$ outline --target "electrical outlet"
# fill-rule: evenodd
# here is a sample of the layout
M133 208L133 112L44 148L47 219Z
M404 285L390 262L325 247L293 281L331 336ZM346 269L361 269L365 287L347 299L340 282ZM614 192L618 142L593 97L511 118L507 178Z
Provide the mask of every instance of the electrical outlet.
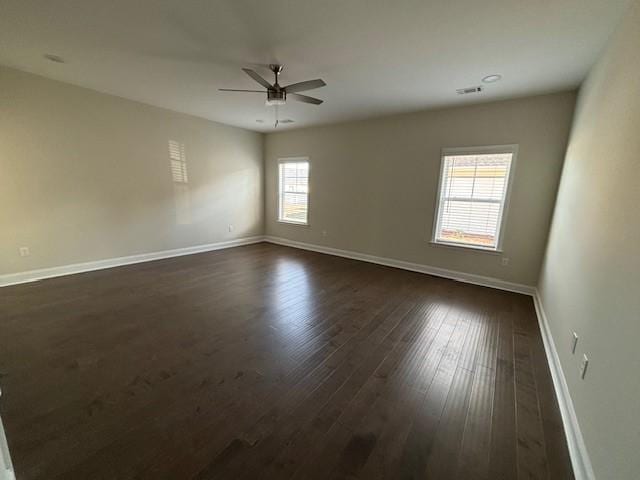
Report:
M229 224L228 227L228 231L231 232L235 229L234 228L233 224Z
M583 354L583 358L580 367L580 375L581 379L584 379L587 372L588 364L589 364L589 360L586 354Z
M573 354L577 353L576 352L578 341L579 338L577 333L575 332L572 333L572 338L571 353Z
M502 256L501 261L502 266L508 266L509 264L509 258L507 257L503 257Z
M29 247L24 246L19 248L19 253L21 257L25 257L30 255L30 252Z
M322 230L322 236L325 237L327 236L327 232L326 230Z

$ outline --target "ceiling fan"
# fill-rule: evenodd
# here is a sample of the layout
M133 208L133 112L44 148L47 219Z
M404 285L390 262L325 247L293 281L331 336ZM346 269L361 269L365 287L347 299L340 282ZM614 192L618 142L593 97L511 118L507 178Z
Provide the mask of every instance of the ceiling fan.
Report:
M269 67L275 76L275 81L273 85L266 80L255 71L247 68L241 69L254 80L266 89L267 96L266 105L271 106L285 105L287 97L301 102L317 105L323 104L323 100L297 93L322 87L327 84L321 79L310 80L296 83L284 87L279 85L278 78L284 67L283 65L275 64L270 64ZM219 91L265 93L265 90L226 89L222 88Z

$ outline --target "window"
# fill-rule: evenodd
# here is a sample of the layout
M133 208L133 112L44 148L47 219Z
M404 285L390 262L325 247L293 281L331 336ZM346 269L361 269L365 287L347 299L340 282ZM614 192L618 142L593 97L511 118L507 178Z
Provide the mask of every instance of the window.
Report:
M307 158L295 158L293 159L281 159L279 162L279 193L278 220L282 222L306 225L308 224L309 167L309 162Z
M478 249L499 251L501 246L501 234L505 209L507 202L510 183L510 174L513 169L517 152L517 144L509 146L443 149L436 216L432 242L440 244L454 245Z

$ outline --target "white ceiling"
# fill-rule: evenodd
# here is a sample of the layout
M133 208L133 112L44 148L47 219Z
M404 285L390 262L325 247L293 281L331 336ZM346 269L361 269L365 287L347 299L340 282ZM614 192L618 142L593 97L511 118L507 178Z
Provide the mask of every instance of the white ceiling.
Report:
M579 85L627 7L627 0L174 0L0 0L0 63L44 76L236 126L261 131L272 131L273 107L266 107L262 95L218 92L218 88L260 88L240 70L250 66L271 80L266 64L276 62L286 64L281 85L321 77L329 86L306 93L326 101L320 106L290 102L280 109L280 117L296 121L290 128L434 107L569 89ZM482 77L494 73L503 74L503 79L476 95L458 96L455 88L479 85ZM60 55L67 61L62 65L43 59L45 53Z

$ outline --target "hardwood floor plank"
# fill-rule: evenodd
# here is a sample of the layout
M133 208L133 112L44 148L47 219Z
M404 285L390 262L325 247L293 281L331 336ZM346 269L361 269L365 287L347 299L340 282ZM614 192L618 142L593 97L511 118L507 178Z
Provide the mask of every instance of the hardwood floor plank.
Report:
M317 446L321 444L321 440L326 433L331 428L379 365L384 361L390 351L412 324L415 319L407 313L416 306L410 308L397 311L399 320L393 328L384 338L375 350L364 358L357 368L335 392L317 414L308 419L300 430L287 444L280 454L266 466L267 471L263 478L288 478L300 467L302 458Z
M466 415L468 409L474 374L465 368L458 367L454 375L453 381L448 393L447 401L434 438L432 447L426 462L426 477L435 479L444 478L454 478L458 467L458 460L463 438Z
M517 478L516 425L514 369L513 362L514 355L513 350L513 315L510 311L500 315L497 352L496 379L494 394L492 422L492 435L491 439L489 473L490 478L497 480L507 480Z
M482 366L478 366L475 372L464 431L456 478L463 479L488 479L489 447L491 435L492 404L494 392L495 370Z
M463 312L453 312L457 317L456 327L438 363L434 363L433 367L437 369L425 395L420 396L419 403L414 412L400 413L405 415L399 421L393 422L382 435L360 476L364 479L381 479L393 477L396 471L400 472L400 479L424 479L425 466L448 394L465 338L469 329L469 322ZM411 421L404 424L404 417Z
M516 402L517 454L518 462L518 479L547 479L549 474L539 402L533 367L533 359L530 342L531 341L526 319L516 315L514 325L514 363Z
M353 432L351 439L341 455L341 459L330 476L340 478L348 476L368 478L366 472L360 472L376 449L390 453L389 440L385 434L387 430L408 430L412 418L434 377L438 366L445 352L445 348L452 336L459 319L448 312L433 338L426 340L427 335L418 338L411 353L407 353L396 371L402 371L403 375L397 375L389 381L385 390L380 390L380 396L368 409L365 416ZM353 442L358 442L362 438L369 439L371 448L366 456L362 455L357 463L352 462L351 447Z
M374 405L380 400L380 404L384 409L384 397L391 389L390 385L394 383L395 375L402 374L396 367L412 349L426 330L437 331L444 320L447 309L443 309L430 303L425 303L408 313L411 318L412 326L397 342L394 347L341 414L323 439L322 444L324 448L322 452L308 458L304 464L299 468L293 478L324 478L330 475L340 460L343 451L347 448L352 436L352 432L356 431L360 423ZM427 328L424 321L425 317L430 321L426 322Z

